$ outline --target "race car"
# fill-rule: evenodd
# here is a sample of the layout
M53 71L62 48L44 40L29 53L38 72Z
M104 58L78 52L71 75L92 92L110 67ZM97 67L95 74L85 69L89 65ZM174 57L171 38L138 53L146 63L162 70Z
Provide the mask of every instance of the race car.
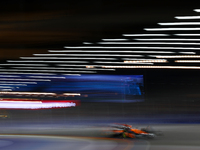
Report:
M149 132L144 131L136 128L134 128L130 125L126 124L115 124L111 125L110 133L112 133L110 134L116 137L129 138L150 138L148 139L152 138L151 139L156 137L156 134Z

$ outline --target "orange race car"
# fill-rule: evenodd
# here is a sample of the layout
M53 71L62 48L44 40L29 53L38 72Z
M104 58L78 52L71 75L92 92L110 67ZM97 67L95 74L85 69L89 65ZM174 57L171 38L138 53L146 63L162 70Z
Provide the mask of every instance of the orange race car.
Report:
M156 136L156 134L151 132L144 131L144 129L140 129L134 128L130 125L126 124L114 124L110 127L112 127L109 131L111 132L108 132L112 134L110 135L126 138L155 138Z

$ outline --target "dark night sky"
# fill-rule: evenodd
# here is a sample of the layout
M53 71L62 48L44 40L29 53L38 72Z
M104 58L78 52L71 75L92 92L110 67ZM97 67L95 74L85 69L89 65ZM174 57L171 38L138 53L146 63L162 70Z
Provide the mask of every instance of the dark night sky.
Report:
M192 10L196 8L200 8L200 2L192 1L184 1L178 0L174 1L142 0L144 1L122 0L111 1L101 0L87 0L83 1L79 0L58 0L54 1L50 0L36 0L32 1L22 0L10 0L6 1L0 1L0 59L16 59L21 56L30 56L34 53L43 53L50 49L60 49L69 44L80 44L85 41L96 41L102 38L118 38L124 33L142 33L144 27L158 26L156 23L160 22L175 21L174 16L179 15L192 15L196 14Z

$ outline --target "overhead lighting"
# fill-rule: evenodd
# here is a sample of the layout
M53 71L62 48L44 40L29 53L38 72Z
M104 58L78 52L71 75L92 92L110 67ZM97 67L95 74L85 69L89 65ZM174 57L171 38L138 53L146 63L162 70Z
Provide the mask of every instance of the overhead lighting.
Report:
M27 84L10 84L6 83L2 84L0 82L0 85L6 85L19 86L27 86Z
M180 63L200 63L200 60L175 60L175 62Z
M132 68L136 69L138 68L151 69L200 69L200 67L192 66L101 66L104 68L125 68L129 69L127 68L134 69Z
M29 67L14 67L12 68L24 69L56 69L56 71L59 70L58 73L60 70L59 69L73 70L88 70L87 66L86 68L63 68L51 67L47 68L39 67L41 68ZM94 70L101 70L103 69L93 68L95 69L91 69ZM52 78L57 78L55 77L49 77ZM48 71L49 71L50 70L48 70ZM113 71L113 70L112 69L112 71ZM65 72L65 71L64 70L64 72Z
M126 60L128 61L124 61L124 63L165 63L169 61L166 60Z
M9 75L0 75L0 77L21 77L21 76Z
M82 43L85 44L92 44L94 43L84 42Z
M179 19L200 19L200 16L177 16L174 18Z
M174 49L189 50L200 50L200 48L192 47L186 47L188 48L184 47L154 47L150 46L146 47L142 46L136 46L134 47L111 47L114 49L170 49L174 50ZM93 50L95 51L91 51L92 52L106 52L104 51L99 51ZM109 47L104 47L105 49L109 49ZM84 51L82 50L81 49L80 52L81 52L86 52ZM80 50L75 50L75 51L79 52L79 51ZM53 51L53 50L50 52L55 52L57 51ZM64 51L58 51L61 52L66 52ZM111 51L106 51L108 52L113 52ZM112 51L115 52L119 52L117 51ZM86 51L87 52L91 52L90 51ZM122 52L121 50L120 52ZM128 52L127 50L126 52Z
M12 66L10 65L15 66L49 66L46 64L0 64L0 66Z
M127 41L129 39L101 39L104 41Z
M25 74L38 75L55 75L57 74L49 73L26 73L12 72L8 72L0 71L0 74L20 74L25 75Z
M167 56L155 56L151 55L151 57L162 58L200 58L200 55L181 55Z
M169 34L123 34L123 36L169 36Z
M173 43L165 42L101 42L98 44L117 44L132 45L136 45L134 44L139 45L141 45L146 44L144 45L148 44L146 45L150 44L154 44L155 45L160 44L165 45L163 44L168 45L200 45L200 43L194 43L190 42L192 43L177 42L171 42Z
M19 57L22 59L57 59L55 60L62 59L99 59L112 60L116 60L116 58L105 58L91 57L86 57L88 58L82 57Z
M58 72L56 73L65 72L76 72L89 73L95 73L97 72L91 71L75 71L69 70L71 71L61 70L29 70L25 69L27 70L17 69L0 69L0 71L6 70L7 71L18 71L31 72ZM1 81L1 77L0 79Z
M199 12L200 12L200 9L195 9L192 11Z
M200 34L174 34L172 35L181 36L200 36Z
M16 60L18 61L12 60L7 60L7 62L16 62L14 63L22 62L27 63L25 62L38 63L90 63L87 61L45 61L31 60L22 60L20 61Z
M65 79L67 77L63 77L51 76L28 76L26 77L33 78L52 78L61 79Z
M2 83L7 84L11 84L9 83L14 84L37 84L37 82L17 82L11 81L13 82L9 81L0 81L1 84L4 84Z
M97 63L108 64L124 64L124 62L106 62L96 61L93 63ZM141 64L146 64L153 65L153 63L148 63L140 62L136 62L134 63Z
M172 23L157 23L160 25L200 25L200 22L174 22Z
M52 81L50 80L44 79L46 80L42 79L23 79L9 78L0 78L0 80L7 80L20 81Z
M111 57L116 57L131 56L139 56L137 55L124 55L110 54L34 54L38 56L44 56L42 55L47 56L54 56L52 55L59 56L68 56L66 55L73 56L96 56ZM135 52L133 51L128 51L131 52ZM117 53L116 50L115 53ZM142 52L141 50L140 52ZM98 57L97 59L99 59Z
M150 31L190 31L188 30L192 31L195 31L200 30L200 28L146 28L143 30Z
M79 50L76 50L72 51L69 52L75 52L90 53L173 53L175 52L163 51L107 51L109 50L101 51L97 51L93 50L95 51L89 51ZM59 52L68 52L66 51L58 51ZM96 54L92 54L90 55L94 55ZM58 52L56 51L54 51L54 52ZM83 54L78 54L81 55Z
M200 39L181 39L177 38L163 39L165 38L161 39L163 38L159 39L153 38L151 39L135 39L133 40L144 41L200 41Z

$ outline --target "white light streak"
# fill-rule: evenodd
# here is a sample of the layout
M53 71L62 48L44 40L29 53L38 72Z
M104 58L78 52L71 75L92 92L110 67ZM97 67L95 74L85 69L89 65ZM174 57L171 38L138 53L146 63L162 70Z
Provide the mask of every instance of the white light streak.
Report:
M155 55L151 55L151 57L162 58L200 58L200 55L181 55L167 56L155 56L157 55L153 56Z
M77 96L81 96L81 94L79 93L64 93L62 94L68 96L72 95Z
M143 61L158 61L156 60L161 61L168 61L165 59L133 59L127 58L123 58L123 60L130 60Z
M181 63L200 63L200 60L177 60L174 62Z
M61 79L65 79L67 77L63 77L51 76L28 76L26 77L35 78L52 78Z
M161 39L163 38L159 39L154 39L156 38L152 39L154 38L150 39L135 39L133 40L144 41L200 41L200 39L183 39L177 38L163 39L165 38Z
M22 77L20 76L8 75L0 75L0 77Z
M0 69L0 71L18 71L31 72L60 72L58 73L63 72L76 72L89 73L95 73L97 72L91 71L75 71L69 70L71 71L61 70L28 70L14 69ZM1 81L1 77L0 79Z
M200 19L200 16L177 16L174 18L179 19Z
M47 68L43 67L36 67L38 68L34 67L14 67L12 68L25 69L54 69L59 70L60 69L73 70L92 70L89 68L65 68L51 67ZM103 69L93 68L91 69L94 70L101 70ZM111 71L113 71L112 69ZM52 76L51 78L53 78ZM108 70L109 70L109 69L108 68Z
M97 51L93 50L95 51L89 51L79 50L75 50L70 52L80 52L84 53L82 52L87 53L99 53L97 52L102 53L173 53L175 52L163 51L107 51L109 50L105 51ZM68 52L66 51L55 51L58 52ZM55 56L58 55L60 54L56 54ZM90 55L94 55L96 54L92 54ZM52 56L54 56L54 55L53 53ZM62 54L65 55L67 54ZM78 54L81 55L83 54ZM50 54L49 56L51 56Z
M82 43L85 44L92 44L94 43L84 42Z
M173 35L180 36L200 36L200 34L175 34Z
M25 75L25 74L38 75L55 75L57 74L49 73L26 73L12 72L4 72L0 71L0 74L20 74Z
M18 61L12 60L7 60L7 62L12 62L16 63L21 62L25 63L29 62L34 63L90 63L87 61L44 61L30 60L26 60L20 61L16 60Z
M16 82L4 81L0 81L1 84L4 84L2 83L7 84L11 84L9 83L14 84L37 84L37 82Z
M143 30L150 31L190 31L188 30L192 31L196 31L200 30L200 28L146 28Z
M124 62L106 62L96 61L93 63L97 63L108 64L124 64ZM153 65L153 63L149 63L139 62L134 62L134 64L148 64Z
M0 78L0 80L8 80L21 81L50 81L52 80L48 80L38 79L22 79L8 78Z
M169 34L123 34L123 36L169 36Z
M119 54L121 55L111 54L49 54L50 56L53 55L62 56L66 55L77 56L95 56L110 57L127 57L125 56L135 57L142 56L140 55L123 55ZM40 56L45 55L47 54L45 54L38 54L38 56L42 55ZM101 58L104 59L106 58ZM141 50L140 52L142 52ZM98 57L97 59L99 59Z
M81 76L81 74L63 74L61 75L73 76Z
M200 12L200 9L195 9L192 11L199 12Z
M0 92L0 94L8 94L17 95L15 94L24 95L50 95L55 96L56 94L57 93L52 93L38 92Z
M104 41L127 41L129 39L101 39Z
M7 88L12 89L16 87L6 86L0 86L0 88Z
M194 52L179 52L177 53L188 54L197 54Z
M0 101L1 105L0 106L1 109L42 109L57 108L74 107L76 106L76 103L72 102L68 101L70 102L58 102L54 101L50 102L34 101Z
M200 50L200 48L190 47L184 48L186 47L145 47L143 46L141 47L142 46L138 47L139 46L133 47L104 47L102 46L97 48L106 49L169 49L174 50L174 49L189 50ZM74 50L74 52L85 52L84 50ZM65 51L50 51L53 52L68 52L64 50ZM92 52L106 52L104 51L98 51L94 50L94 51L90 51ZM91 52L89 51L85 51L87 52ZM107 52L111 52L113 51L109 51ZM114 51L117 52L119 51Z
M49 66L46 64L0 64L0 66L12 66L10 65L15 66Z
M101 66L104 68L125 68L129 69L127 68L134 69L140 68L149 69L200 69L200 67L192 66Z
M124 61L124 63L166 63L169 61L165 60L138 60L132 61L134 60L127 60L129 61Z
M108 49L189 49L196 50L200 50L200 48L188 47L189 48L181 47L137 47L139 46L135 47L108 47L100 46L98 47L73 47L76 48L84 48L82 49L89 48L87 49L91 48L95 48ZM164 43L159 43L162 44Z
M134 44L139 45L144 45L142 44L146 45L150 44L159 45L161 44L162 45L166 44L164 45L200 45L200 43L196 43L192 42L191 43L177 42L171 42L173 43L165 42L101 42L98 44L117 44L132 45L136 45Z
M174 22L172 23L157 23L160 25L200 25L200 22Z
M0 84L1 85L6 85L19 86L27 86L27 84L9 84L3 83L5 84Z
M57 59L55 60L62 59L96 59L111 60L116 60L116 58L105 58L91 57L86 57L88 58L84 57L19 57L22 59Z

